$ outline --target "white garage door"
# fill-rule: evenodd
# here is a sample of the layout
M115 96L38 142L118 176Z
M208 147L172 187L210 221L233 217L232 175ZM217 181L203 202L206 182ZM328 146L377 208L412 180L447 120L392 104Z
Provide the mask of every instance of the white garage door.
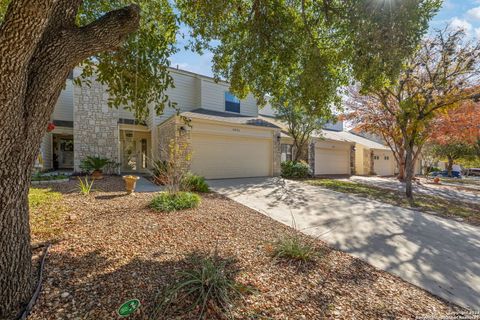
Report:
M192 156L191 171L208 179L250 177L271 176L273 148L272 150L272 139L253 138L210 135L206 134L192 134Z
M333 149L315 148L315 175L330 174L350 174L350 159L348 150L337 150Z
M382 176L387 176L394 175L394 167L393 165L391 156L379 155L374 158L374 171L377 175Z

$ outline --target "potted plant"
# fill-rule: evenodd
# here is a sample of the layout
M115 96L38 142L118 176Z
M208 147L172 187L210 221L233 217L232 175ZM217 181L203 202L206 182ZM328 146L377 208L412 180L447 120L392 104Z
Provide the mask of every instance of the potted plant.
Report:
M80 168L81 166L81 169L89 173L91 173L93 179L102 179L103 177L103 170L106 166L111 164L113 162L112 161L106 158L98 157L87 156L81 163Z

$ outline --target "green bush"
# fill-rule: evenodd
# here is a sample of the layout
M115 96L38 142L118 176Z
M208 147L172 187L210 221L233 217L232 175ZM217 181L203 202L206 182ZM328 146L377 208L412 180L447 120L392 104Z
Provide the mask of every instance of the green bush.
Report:
M115 164L110 159L106 158L90 156L87 156L86 158L81 161L80 168L85 172L101 171L107 166Z
M150 206L155 210L164 212L168 212L186 209L197 207L200 202L200 198L197 194L189 192L185 192L181 191L176 193L166 192L161 192L152 199Z
M179 272L177 281L166 289L163 293L156 309L154 318L164 318L171 307L175 307L180 311L184 312L194 310L199 313L199 319L210 319L211 317L224 319L229 318L230 309L234 306L236 301L244 295L253 292L253 288L237 283L234 279L237 271L228 269L227 266L232 260L221 259L215 257L196 257L193 261L193 267L184 271Z
M205 193L210 192L209 187L205 180L205 178L201 176L193 174L188 174L183 178L182 183L182 190L187 191Z
M310 172L310 169L307 163L303 161L286 161L281 164L281 173L282 177L287 178L299 179L308 177Z
M313 261L317 255L315 248L311 244L303 242L299 237L287 237L277 241L274 245L273 256L276 258L280 258L284 259L291 260L303 263Z

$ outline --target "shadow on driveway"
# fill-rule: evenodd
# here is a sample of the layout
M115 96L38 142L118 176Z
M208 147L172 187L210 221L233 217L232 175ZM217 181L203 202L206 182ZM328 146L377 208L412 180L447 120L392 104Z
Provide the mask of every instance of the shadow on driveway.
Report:
M296 181L284 180L280 178L251 178L247 179L208 180L212 189L236 201L261 212L285 224L296 227L303 232L322 239L334 247L352 254L379 268L397 275L409 282L457 304L474 309L480 309L480 228L430 215L370 200L309 185Z

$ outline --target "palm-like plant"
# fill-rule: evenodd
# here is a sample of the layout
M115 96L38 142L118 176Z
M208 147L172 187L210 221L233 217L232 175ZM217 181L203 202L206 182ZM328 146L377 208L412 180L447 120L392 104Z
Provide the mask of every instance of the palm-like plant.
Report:
M93 172L95 176L96 175L100 175L101 177L102 170L107 166L112 164L113 163L110 159L106 158L99 157L93 156L87 156L83 161L82 159L81 166L80 164L81 169L87 172Z

